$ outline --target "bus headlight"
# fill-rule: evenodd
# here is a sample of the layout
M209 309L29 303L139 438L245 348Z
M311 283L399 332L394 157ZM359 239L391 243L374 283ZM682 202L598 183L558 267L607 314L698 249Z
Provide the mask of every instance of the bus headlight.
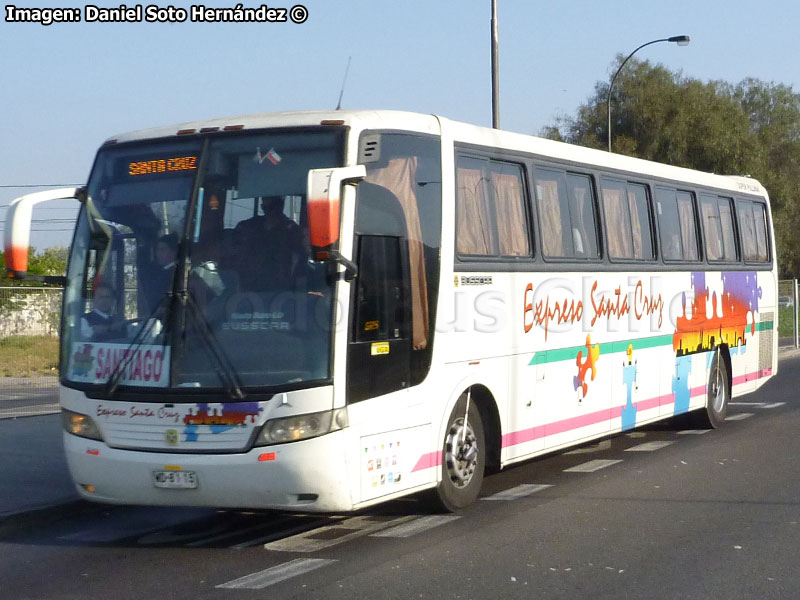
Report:
M256 446L261 446L298 441L319 436L345 428L349 425L347 408L338 409L271 420L265 423L255 443Z
M87 415L78 413L62 408L62 421L64 429L69 433L81 437L102 441L102 437L98 428L94 421Z

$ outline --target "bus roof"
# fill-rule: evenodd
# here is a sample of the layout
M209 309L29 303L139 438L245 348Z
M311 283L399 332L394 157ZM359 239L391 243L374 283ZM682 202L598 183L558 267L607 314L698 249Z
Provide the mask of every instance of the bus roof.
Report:
M315 110L265 113L196 121L135 131L114 136L106 140L105 144L161 139L212 131L251 130L284 127L311 127L323 125L342 125L360 129L386 129L400 131L404 130L437 135L442 134L458 143L500 148L578 164L729 190L733 193L747 193L767 197L767 192L757 180L746 176L723 176L664 164L532 136L454 121L439 116L392 110Z

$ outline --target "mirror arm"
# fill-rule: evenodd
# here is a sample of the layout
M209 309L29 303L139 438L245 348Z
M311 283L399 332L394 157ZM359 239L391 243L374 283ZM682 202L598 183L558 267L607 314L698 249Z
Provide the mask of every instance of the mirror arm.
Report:
M343 273L344 279L347 283L351 281L358 275L358 266L352 261L344 256L339 252L335 250L329 250L328 253L329 258L344 266L345 270Z

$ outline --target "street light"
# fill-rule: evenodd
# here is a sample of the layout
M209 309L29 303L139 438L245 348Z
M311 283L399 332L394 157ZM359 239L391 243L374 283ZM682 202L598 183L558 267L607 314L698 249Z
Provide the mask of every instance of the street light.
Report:
M499 80L498 57L498 37L497 14L497 0L492 0L491 5L491 44L492 98L492 127L496 129L499 128Z
M688 45L690 41L690 37L686 35L672 37L654 40L641 45L628 55L626 59L622 63L614 75L608 89L607 101L608 123L608 151L611 152L611 95L613 86L616 79L622 69L631 57L639 50L649 45L661 42L669 42L676 43L680 46Z

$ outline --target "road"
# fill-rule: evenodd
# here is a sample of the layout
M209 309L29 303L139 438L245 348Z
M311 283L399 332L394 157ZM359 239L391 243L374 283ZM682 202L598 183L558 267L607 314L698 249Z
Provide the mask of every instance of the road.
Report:
M0 419L13 418L34 415L50 414L60 410L58 403L58 378L53 376L43 376L39 377L0 377Z
M800 356L781 361L779 374L757 393L735 400L724 428L715 431L689 430L685 421L675 421L590 444L573 452L551 455L488 477L480 501L456 516L431 513L415 498L351 516L309 516L188 509L95 506L81 503L0 523L0 597L8 599L143 599L351 598L682 598L800 598L800 467L800 401L797 397Z

